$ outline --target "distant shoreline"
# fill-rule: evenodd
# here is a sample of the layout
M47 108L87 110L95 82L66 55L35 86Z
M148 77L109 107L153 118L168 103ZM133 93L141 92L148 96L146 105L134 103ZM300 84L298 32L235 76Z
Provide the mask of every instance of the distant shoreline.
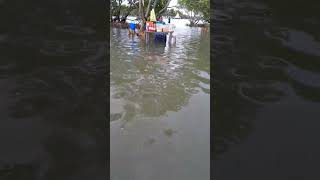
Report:
M188 19L176 19L172 18L171 21L171 23L175 24L177 26L197 27L201 28L204 27L209 27L210 25L211 24L203 21L201 21L197 24L194 24L190 25L190 20ZM111 27L122 28L128 28L129 25L128 25L130 21L135 19L137 17L133 17L129 16L126 20L125 22L111 22ZM167 18L163 18L164 22L168 23L168 19Z

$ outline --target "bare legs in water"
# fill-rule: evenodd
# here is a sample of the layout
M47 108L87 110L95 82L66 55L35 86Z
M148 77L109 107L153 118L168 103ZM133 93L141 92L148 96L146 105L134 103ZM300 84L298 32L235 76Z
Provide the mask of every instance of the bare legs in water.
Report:
M170 44L174 44L175 46L176 42L176 37L177 36L173 35L173 33L170 33L169 36L169 42Z

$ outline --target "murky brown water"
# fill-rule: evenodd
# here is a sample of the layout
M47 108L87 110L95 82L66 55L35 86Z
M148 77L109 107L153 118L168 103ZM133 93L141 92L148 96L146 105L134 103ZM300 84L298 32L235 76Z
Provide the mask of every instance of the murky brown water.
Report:
M111 166L111 180L125 179L144 180L156 180L171 179L180 180L209 179L210 161L210 67L209 52L210 48L209 33L203 33L197 28L179 27L176 31L177 41L175 45L161 45L151 43L147 45L137 37L129 38L126 30L118 29L111 29L110 60L110 96L111 120L110 124Z

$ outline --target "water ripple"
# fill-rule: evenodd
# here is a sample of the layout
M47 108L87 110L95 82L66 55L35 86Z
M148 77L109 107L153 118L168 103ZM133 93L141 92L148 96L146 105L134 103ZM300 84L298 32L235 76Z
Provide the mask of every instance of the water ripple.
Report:
M209 44L209 41L199 40L202 36L200 30L191 28L178 31L176 35L178 36L176 44L169 44L164 45L152 43L147 44L138 37L128 37L127 30L115 29L111 29L111 76L111 85L116 99L121 99L128 102L139 104L140 110L132 112L136 118L138 115L140 118L154 116L156 117L165 115L169 111L178 111L187 103L188 99L192 94L200 92L209 94L209 89L210 79L208 69L209 60L208 56L209 48L207 52L203 49L201 42Z

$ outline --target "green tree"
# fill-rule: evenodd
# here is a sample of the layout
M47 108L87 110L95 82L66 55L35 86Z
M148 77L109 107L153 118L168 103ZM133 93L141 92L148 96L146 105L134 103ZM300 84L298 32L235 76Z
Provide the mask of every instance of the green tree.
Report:
M156 16L159 17L163 15L166 12L169 5L171 1L172 0L139 0L139 16L142 20L142 23L143 21L140 31L144 30L144 25L146 21L150 16L150 11L153 9L155 9Z
M111 0L111 12L112 16L116 16L116 19L120 20L121 9L122 7L123 0Z
M210 1L208 0L203 0L199 2L202 2L198 5L200 5L200 11L202 15L203 20L208 21L206 22L210 22Z
M141 30L144 30L144 25L147 19L150 17L150 13L152 9L155 9L156 16L159 17L165 14L169 5L171 1L172 0L127 0L128 4L128 6L126 6L122 5L123 1L124 0L111 0L110 4L111 6L111 12L112 16L116 16L116 19L120 20L120 15L124 16L123 17L123 21L129 15L136 15L140 17L143 23L142 22Z
M124 20L126 19L129 14L130 16L131 11L137 8L138 8L138 0L128 0L128 5L123 5L123 0L111 0L110 4L111 6L111 15L116 17L117 20L120 20L120 15L122 15L122 20Z
M171 9L167 11L164 15L173 17L176 16L177 12L173 9Z
M179 5L186 9L190 12L190 24L197 24L200 19L200 18L204 20L209 22L210 20L210 5L209 0L180 0L178 1Z

